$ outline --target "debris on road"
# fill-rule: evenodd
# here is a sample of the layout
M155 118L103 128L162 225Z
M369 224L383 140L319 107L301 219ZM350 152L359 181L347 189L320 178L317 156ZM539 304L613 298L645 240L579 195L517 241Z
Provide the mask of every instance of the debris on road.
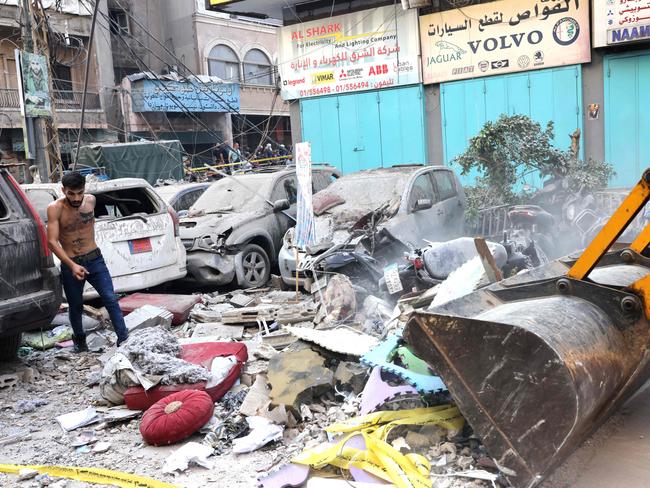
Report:
M131 313L140 308L147 305L165 309L172 314L172 320L171 325L177 326L181 325L187 321L192 310L195 305L201 302L201 297L197 295L160 294L142 293L134 293L119 300L119 305L124 314L127 318Z
M156 327L160 326L169 328L172 324L173 316L169 311L164 308L151 305L144 305L134 310L125 317L125 324L130 334L131 332L150 327Z

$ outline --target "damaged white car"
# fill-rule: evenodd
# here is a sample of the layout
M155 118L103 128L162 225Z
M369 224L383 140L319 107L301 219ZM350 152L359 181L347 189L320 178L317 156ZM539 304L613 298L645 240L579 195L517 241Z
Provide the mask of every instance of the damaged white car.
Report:
M384 260L396 259L406 250L421 247L426 240L443 241L464 235L465 196L459 180L452 170L443 166L410 165L363 171L343 176L324 191L313 197L315 220L316 243L297 252L293 242L293 230L287 231L278 259L282 279L287 285L295 286L296 278L305 289L310 289L314 279L313 270L335 271L323 269L324 260L331 259L331 266L342 267L352 261L367 271L380 270L384 263L374 262L375 257Z
M179 236L178 218L175 211L160 198L149 183L142 179L126 178L97 182L87 182L86 192L95 196L97 201L95 209L95 238L105 260L113 281L115 291L119 293L140 290L184 277L186 273L186 253ZM23 189L43 220L47 224L47 206L53 201L63 196L61 184L22 184ZM84 298L89 299L99 295L87 281L84 290Z
M278 171L262 173L250 173L224 178L212 184L190 209L188 218L181 218L180 228L182 241L187 251L188 279L201 285L217 286L230 284L235 278L240 287L250 288L264 285L268 280L285 232L295 225L297 186L295 169L290 167ZM313 170L312 185L314 194L325 188L338 176L337 169L326 166L315 166Z

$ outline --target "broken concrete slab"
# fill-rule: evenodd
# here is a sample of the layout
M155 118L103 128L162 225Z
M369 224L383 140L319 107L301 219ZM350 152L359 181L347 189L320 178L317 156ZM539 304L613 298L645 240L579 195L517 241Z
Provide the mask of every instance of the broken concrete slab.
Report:
M199 322L204 322L208 323L221 322L223 313L230 311L234 309L234 307L228 303L219 303L221 304L210 305L209 309L202 308L196 307L191 313L191 317L194 321Z
M298 337L285 330L279 330L262 336L262 340L264 344L267 344L276 349L281 350L287 347L297 341Z
M270 389L267 383L267 378L264 374L259 374L247 394L239 409L240 414L247 416L252 416L257 415L261 411L265 411L270 402Z
M315 396L319 396L332 389L334 378L332 370L325 367L325 359L317 353L310 349L304 349L299 351L280 354L272 358L269 363L268 380L271 385L270 397L272 406L285 405L296 417L300 417L300 404L309 403Z
M255 303L255 297L241 293L233 295L229 302L229 303L235 307L240 308L249 307Z
M240 339L243 337L244 327L242 326L225 325L219 322L209 322L205 323L201 323L197 324L192 334L191 338L200 337L217 337L223 339Z
M159 326L170 327L172 323L173 317L172 313L165 309L151 305L145 305L133 311L126 316L124 320L129 333L146 328Z
M145 305L150 305L159 307L167 310L173 315L172 325L180 325L187 321L191 311L195 305L201 302L201 297L197 295L154 294L144 293L134 293L119 300L119 305L125 315L128 315L137 309Z
M356 394L360 393L364 388L369 369L365 366L358 363L343 361L341 361L338 366L334 374L336 383L340 390L352 391Z
M233 309L223 312L221 319L224 324L257 324L258 321L265 321L269 323L274 321L275 314L279 308L278 306L269 304L263 304L258 306Z

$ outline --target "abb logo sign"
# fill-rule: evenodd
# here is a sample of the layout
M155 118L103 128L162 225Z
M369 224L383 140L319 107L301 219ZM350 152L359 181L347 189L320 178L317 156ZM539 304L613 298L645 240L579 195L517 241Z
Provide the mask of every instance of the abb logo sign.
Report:
M369 69L369 75L372 76L378 75L387 74L389 73L388 66L387 64L385 64L381 65L371 66Z

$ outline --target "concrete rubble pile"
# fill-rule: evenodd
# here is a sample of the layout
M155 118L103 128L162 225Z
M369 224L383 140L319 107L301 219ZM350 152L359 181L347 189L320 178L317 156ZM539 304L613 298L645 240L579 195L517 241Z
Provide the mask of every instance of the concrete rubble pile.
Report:
M32 439L42 439L56 418L63 430L36 457L40 464L80 466L91 464L145 475L180 486L200 486L228 475L215 473L222 459L228 459L229 477L237 475L247 462L250 486L274 487L295 486L323 478L403 486L484 487L508 483L461 415L441 380L401 341L401 333L411 311L431 305L443 284L432 290L405 290L399 295L376 296L343 275L331 275L326 285L310 294L270 288L195 295L184 322L174 326L169 315L153 309L176 296L158 297L156 306L131 312L131 338L118 349L112 348L115 339L101 311L88 308L86 321L93 320L94 331L104 339L97 354L74 355L57 345L50 349L22 347L22 362L27 366L21 374L0 376L0 392L21 391L10 406L11 422L0 421L0 442L10 458ZM186 440L169 447L148 446L140 434L143 411L172 393L189 389L204 391L214 400L214 410L209 422L192 430ZM215 344L221 347L243 345L243 353L227 352L197 357ZM470 275L486 280L479 260L477 266L464 263ZM134 398L150 401L145 408L130 408ZM22 486L46 486L33 478L17 482ZM183 408L174 402L170 415ZM52 394L53 389L69 392L58 396Z

